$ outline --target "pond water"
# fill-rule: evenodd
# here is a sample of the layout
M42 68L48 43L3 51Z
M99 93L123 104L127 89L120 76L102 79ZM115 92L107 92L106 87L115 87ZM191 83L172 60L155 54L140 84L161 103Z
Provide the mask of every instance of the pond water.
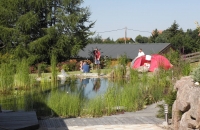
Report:
M96 97L97 96L105 93L108 87L108 86L112 84L107 78L81 78L83 79L78 78L76 82L76 85L75 86L71 86L68 84L62 84L62 82L59 88L60 90L65 91L68 93L82 93L82 96L84 96L84 98L91 99Z
M35 110L42 115L48 115L51 110L48 108L47 103L51 96L51 92L61 93L59 94L63 96L63 92L67 94L71 95L75 94L79 96L81 95L80 99L85 99L89 100L95 98L96 96L104 94L107 90L109 86L113 84L113 83L106 78L77 78L74 83L70 84L70 83L64 81L60 81L58 87L56 87L56 89L46 91L42 91L38 90L37 92L28 92L24 91L18 92L7 98L2 96L0 99L0 106L1 104L3 110L16 110L14 111L23 110ZM24 96L20 96L19 92L20 93L24 93ZM37 89L42 88L39 85ZM56 103L57 105L57 101L52 101Z

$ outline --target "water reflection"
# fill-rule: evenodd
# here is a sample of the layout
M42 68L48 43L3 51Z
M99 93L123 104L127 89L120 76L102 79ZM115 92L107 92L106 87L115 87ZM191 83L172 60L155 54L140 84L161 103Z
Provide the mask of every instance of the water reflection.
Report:
M108 87L108 79L102 78L86 78L82 79L79 79L77 80L77 84L80 84L76 86L78 87L79 85L82 88L83 96L88 99L90 99L96 97L97 95L101 95L101 94L105 93Z
M85 79L81 79L81 80L83 87L86 87L89 82L89 78L83 78Z
M81 99L81 103L87 102L88 99L92 99L99 95L101 95L105 94L108 88L108 87L112 87L114 85L113 81L110 80L106 78L77 78L79 79L73 78L75 79L69 79L69 81L60 81L58 86L52 88L55 88L53 89L48 89L44 91L41 91L44 89L39 89L43 87L38 85L37 89L33 90L30 92L26 92L26 94L23 90L23 97L20 93L22 92L19 92L19 96L16 95L18 94L12 96L7 99L7 98L2 97L3 99L0 98L0 103L3 107L3 109L14 110L36 110L38 115L49 115L50 112L51 114L51 109L49 107L49 102L55 102L56 105L59 101L57 101L56 96L56 95L63 96L70 95L69 97L73 97L71 95L77 95L79 99ZM60 96L58 100L62 100ZM69 98L65 98L66 102Z

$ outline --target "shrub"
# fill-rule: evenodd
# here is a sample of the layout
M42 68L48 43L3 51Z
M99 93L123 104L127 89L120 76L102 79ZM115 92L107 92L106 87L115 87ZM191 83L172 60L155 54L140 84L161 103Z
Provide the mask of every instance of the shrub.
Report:
M193 80L196 82L200 82L200 66L198 66L192 73Z

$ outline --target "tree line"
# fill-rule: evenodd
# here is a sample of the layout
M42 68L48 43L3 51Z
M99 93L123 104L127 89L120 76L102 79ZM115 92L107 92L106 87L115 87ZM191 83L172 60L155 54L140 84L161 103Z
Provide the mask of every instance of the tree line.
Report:
M178 51L183 54L185 54L200 51L200 35L198 31L198 28L194 30L190 29L188 29L185 31L184 32L182 28L179 28L179 25L178 25L175 20L172 25L168 28L165 31L164 29L161 33L159 30L155 29L151 34L152 35L148 37L140 35L139 35L133 40L132 38L126 39L126 43L134 44L141 43L171 43L172 47L177 51ZM101 36L97 35L96 37L88 39L90 40L90 43L120 43L124 44L125 43L125 39L124 38L120 38L115 41L109 37L103 40Z
M0 3L0 62L7 62L11 60L26 58L32 63L46 62L49 63L51 58L52 54L56 56L58 62L64 61L71 58L75 57L80 49L83 49L87 44L94 43L124 43L124 39L120 38L115 41L113 39L109 38L102 40L101 36L98 35L97 37L91 38L95 33L89 30L95 26L95 22L90 20L91 13L88 7L82 7L81 5L85 0L1 0ZM132 38L127 38L125 43L171 43L173 48L183 53L189 53L199 51L200 45L200 39L199 34L197 29L195 30L188 29L186 32L183 31L175 21L169 28L160 33L156 28L150 37L146 37L139 35L133 40Z

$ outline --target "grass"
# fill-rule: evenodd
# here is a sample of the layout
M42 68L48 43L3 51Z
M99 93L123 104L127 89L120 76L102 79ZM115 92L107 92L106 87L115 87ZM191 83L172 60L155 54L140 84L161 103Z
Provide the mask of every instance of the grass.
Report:
M170 92L173 87L171 81L173 76L179 76L183 71L186 75L190 69L189 65L184 67L182 66L186 64L181 64L174 69L174 73L172 76L171 71L162 70L155 74L153 73L138 73L137 71L130 69L130 80L123 79L123 76L126 72L126 67L127 59L124 55L124 57L120 58L118 63L120 67L115 67L114 72L116 75L111 84L108 88L106 92L102 95L93 99L89 100L85 97L81 95L85 91L78 91L78 93L75 91L80 89L80 87L77 87L76 81L76 77L74 75L83 73L79 71L70 71L66 73L70 75L68 86L69 84L71 93L70 95L65 90L60 92L60 89L52 89L51 86L52 86L51 82L47 82L49 77L56 77L58 73L56 71L56 60L52 57L52 73L41 73L42 80L37 87L33 86L39 90L36 94L31 93L36 90L29 91L14 96L13 102L11 107L15 106L15 103L19 103L18 108L26 108L31 107L31 103L38 105L41 108L46 107L47 112L51 111L53 115L60 116L69 117L86 116L90 116L94 117L116 113L116 109L112 109L118 106L123 106L126 111L134 111L142 109L145 105L153 103L163 99ZM37 78L38 74L32 74L28 76L27 70L23 72L25 73L21 73L19 65L17 71L19 76L20 83L24 83L26 80L30 85L29 80L25 78L28 77ZM113 69L109 69L91 70L91 73L102 73L106 74L111 72ZM2 71L1 74L5 73L5 74L9 75L10 71ZM22 67L27 68L27 64L23 61ZM4 87L5 83L1 83L0 89L4 89ZM46 91L49 94L44 97L38 95L46 94ZM11 83L5 80L8 85ZM21 85L27 86L25 83ZM169 103L173 102L170 99ZM51 93L48 92L51 89ZM19 96L25 96L22 98ZM4 70L3 67L2 65L2 70Z

